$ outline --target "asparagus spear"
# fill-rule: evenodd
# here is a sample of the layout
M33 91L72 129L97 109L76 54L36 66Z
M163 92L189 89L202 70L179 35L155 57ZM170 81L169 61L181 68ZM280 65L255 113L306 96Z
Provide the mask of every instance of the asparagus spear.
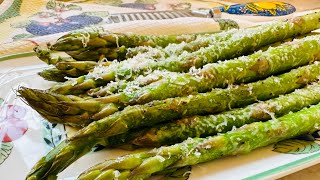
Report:
M112 48L106 48L106 47L94 49L90 49L84 48L74 51L65 51L66 53L72 57L77 60L84 61L97 61L103 57L109 60L113 60L117 59L118 60L124 60L127 52L127 48L124 46L120 46L122 47Z
M77 96L69 95L65 95L50 93L43 91L35 89L30 89L22 87L20 89L21 96L25 97L29 104L31 106L35 109L37 109L40 114L51 122L58 123L62 123L74 126L83 126L89 123L93 120L98 120L119 110L124 108L120 104L114 103L102 103L91 98L92 97L81 98ZM149 77L139 77L139 81L123 82L114 82L114 88L118 89L123 88L128 85L132 88L135 86L140 86L148 84L165 76L169 76L172 72L159 72L158 76L153 75ZM110 85L110 93L114 90ZM55 103L60 102L59 105Z
M105 30L101 28L102 29L88 29L79 31L75 31L65 35L59 38L56 43L50 46L50 50L63 51L73 51L78 50L84 48L92 48L115 47L119 47L123 46L129 48L127 47L146 46L150 46L154 47L157 46L164 47L171 43L175 43L188 42L193 41L197 36L197 34L181 35L173 35L151 36L139 35L131 33L113 33Z
M125 59L133 58L135 56L141 53L147 53L157 51L159 52L159 54L152 58L160 59L162 57L168 57L168 53L167 55L163 50L165 49L161 47L139 46L136 46L138 47L128 48L125 56ZM170 45L169 43L168 47ZM160 54L161 51L161 56ZM181 42L180 44L182 44ZM177 45L176 43L175 45Z
M280 117L290 112L294 112L302 109L303 108L320 102L320 86L319 82L301 89L299 89L289 94L284 95L274 99L250 105L244 108L236 109L215 115L201 116L193 116L184 118L176 121L158 125L144 131L139 130L123 135L111 137L107 140L108 144L112 146L118 146L123 142L129 143L135 146L140 146L144 147L148 146L152 147L177 143L187 139L189 137L205 137L211 135L215 135L218 133L224 133L231 130L253 122L265 121L275 117Z
M103 104L91 100L87 98L82 98L75 96L66 96L58 94L46 94L39 90L21 87L19 90L21 96L30 98L27 101L32 108L37 109L40 114L51 122L68 124L68 125L80 127L90 123L93 119L98 120L111 114L117 111L120 106L113 103ZM58 105L54 102L63 102ZM71 105L75 107L67 107Z
M68 76L68 75L61 71L55 68L49 68L51 69L47 69L43 70L37 74L39 75L45 79L46 80L50 81L63 82L67 80L65 77Z
M173 168L181 167L189 165L193 165L213 160L221 157L248 153L254 149L278 142L282 140L289 139L301 135L319 130L320 116L320 104L300 111L295 113L288 114L282 117L264 122L257 122L243 126L236 130L220 135L204 138L191 138L181 143L166 147L163 147L149 151L120 157L114 160L108 160L92 167L83 173L77 178L80 180L85 180L98 179L104 177L104 179L117 179L120 177L123 179L145 179L149 177L154 173ZM105 176L108 174L114 175L112 176Z
M76 59L81 60L94 60L98 59L101 55L105 56L107 59L112 60L112 59L123 60L128 58L132 58L140 53L146 53L150 52L159 51L167 57L173 55L177 56L181 54L185 51L190 52L198 50L203 47L206 47L213 43L224 41L230 38L232 34L233 34L235 30L233 31L229 31L221 35L204 34L200 34L196 36L195 40L188 42L182 42L177 44L173 43L169 44L165 47L155 46L157 47L147 46L139 46L128 48L124 46L118 47L120 48L115 48L111 49L107 47L93 48L83 48L78 50L72 51L66 51L69 55ZM156 57L157 60L160 57Z
M240 30L233 34L230 39L219 43L213 44L206 48L204 48L192 53L188 53L180 55L179 58L169 58L165 60L157 61L141 57L136 58L112 64L106 68L97 68L86 76L82 77L73 81L69 81L52 87L50 91L62 94L79 93L83 93L83 91L103 85L116 79L134 79L139 74L147 74L156 69L165 69L178 72L187 71L194 66L197 68L202 67L203 65L221 60L235 57L250 52L268 44L301 34L307 33L319 27L319 22L320 12L313 14L297 17L289 21L275 22L253 28L245 29Z
M173 72L165 71L159 71L157 70L146 76L141 76L143 75L138 76L134 81L118 80L120 81L111 82L106 86L99 87L94 89L90 89L87 93L89 96L96 97L101 97L118 93L125 91L131 92L140 89L140 88L151 84L160 80L164 78L173 76L177 76L177 73Z
M49 65L54 65L64 76L74 77L78 77L87 74L95 68L93 67L100 66L107 66L112 62L106 61L102 61L98 63L93 61L77 61L71 58L63 58L59 56L54 58L51 54L50 50L46 49L43 49L38 46L34 48L34 50L39 58L39 59L43 61ZM58 71L54 70L56 71L51 70L50 72L48 71L43 72L42 75L46 77L46 79L52 79L54 80L56 78L52 78L48 77L50 74L55 75L52 73L58 73ZM59 81L63 81L63 79L58 79Z
M37 47L33 47L35 48L33 49L36 54L38 58L44 62L49 65L54 65L58 63L58 62L65 61L75 61L71 58L64 58L59 56L57 57L53 57L50 50L41 48L40 46L35 46Z
M188 96L160 101L154 101L144 105L129 106L124 109L98 121L94 121L84 128L80 130L73 136L66 140L64 144L53 150L46 156L41 159L33 168L26 179L38 179L56 175L80 157L89 152L92 147L100 141L104 139L115 135L124 133L132 129L147 126L151 126L155 124L188 116L206 114L211 114L233 108L247 105L256 101L269 99L292 91L295 89L302 87L310 82L315 81L320 74L320 64L316 63L314 64L302 67L276 77L271 77L254 83L243 85L228 89L216 89L209 93ZM20 89L18 92L21 93Z
M277 74L298 66L307 64L319 58L320 46L320 35L315 36L311 36L288 43L274 48L270 48L264 52L258 52L251 55L233 60L227 61L217 64L208 64L202 69L195 73L182 74L171 72L155 72L140 80L139 78L134 81L125 83L119 82L110 84L107 88L108 91L114 91L108 88L116 89L112 85L118 85L122 88L124 88L123 92L99 98L90 99L90 103L100 104L101 109L91 108L91 111L86 114L91 116L81 116L80 122L86 123L92 120L97 120L97 118L91 118L102 109L104 110L107 108L102 108L104 104L115 103L123 107L128 105L141 104L155 100L161 100L172 97L183 96L200 92L207 92L216 87L224 87L228 84L237 84L245 82L250 82L267 77L273 74ZM64 103L61 105L56 102L49 104L59 110L63 113L50 114L52 110L47 111L41 106L41 103L47 103L47 96L53 96L53 94L47 93L47 95L43 95L44 99L38 102L38 106L32 105L37 111L41 110L43 114L48 120L53 121L54 116L58 117L63 121L69 122L70 115L65 117L62 115L69 115L63 109L78 109L79 115L83 114L86 110L80 110L77 105L86 104L86 101L80 101L73 103ZM28 94L26 98L30 105L35 104L28 99ZM96 93L101 95L103 92L97 91ZM150 83L145 87L142 85ZM41 93L39 90L35 93ZM95 113L92 109L97 110ZM105 92L106 89L101 90ZM103 117L99 115L98 118Z

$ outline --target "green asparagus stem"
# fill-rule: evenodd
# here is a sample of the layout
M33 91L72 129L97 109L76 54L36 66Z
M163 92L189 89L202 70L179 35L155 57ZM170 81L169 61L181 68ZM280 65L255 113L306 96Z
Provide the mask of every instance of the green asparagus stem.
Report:
M63 61L73 61L72 58L63 58L59 56L57 57L52 57L51 52L50 50L41 48L40 46L37 46L33 49L36 54L38 58L44 62L49 65L54 65L58 62Z
M39 59L43 61L49 65L53 65L59 70L59 72L63 74L59 76L67 77L65 76L72 77L77 77L88 74L91 71L97 66L107 66L112 62L106 61L102 61L98 63L93 61L75 61L74 59L70 58L63 58L59 56L57 57L53 57L50 50L46 49L43 49L38 46L34 48L34 50L39 58ZM50 74L49 71L42 72L41 74L46 77L44 78L46 79L50 79L55 80L57 76L58 71L54 70L50 70ZM53 76L55 72L57 74L52 78L48 77L51 73ZM61 79L56 79L59 81L65 81L65 78L59 78Z
M320 74L320 64L316 63L314 64L302 67L276 77L271 77L254 83L238 86L228 89L217 89L207 93L160 101L156 101L143 105L130 106L121 111L117 112L98 121L94 121L84 128L80 130L73 136L69 138L61 148L52 150L49 155L44 157L36 164L28 175L27 179L30 180L45 178L50 175L55 175L60 172L83 155L89 152L92 147L100 141L109 137L127 132L132 129L145 126L151 126L155 124L184 117L195 115L211 114L233 108L244 106L259 100L266 100L292 91L295 89L302 87L310 82L315 81Z
M254 28L242 29L233 34L230 39L222 42L216 43L192 53L181 54L178 59L174 57L159 61L155 61L151 59L140 57L117 63L112 64L106 68L96 68L93 72L88 74L88 75L75 80L66 82L52 87L50 91L62 94L82 93L86 90L107 84L109 82L118 79L133 79L140 74L147 74L157 69L166 69L170 71L180 72L187 71L192 67L199 68L206 64L215 62L221 60L227 59L251 52L263 46L295 36L308 33L313 30L319 28L319 22L320 12L313 14L297 17L289 21L281 21L259 26Z
M74 51L67 51L68 54L74 58L80 60L94 60L98 58L102 55L106 57L106 58L110 60L114 59L121 60L132 58L140 53L148 53L155 54L154 52L161 54L155 57L150 55L150 58L159 60L161 56L162 57L177 56L181 54L186 51L187 52L197 51L201 48L206 47L214 43L224 41L230 38L235 31L235 30L227 32L223 35L202 34L196 35L196 39L190 42L182 42L177 44L173 43L169 44L165 47L161 47L159 46L155 47L149 46L138 46L130 48L123 46L117 48L111 49L107 47L93 48L84 48Z
M86 74L90 72L97 66L106 66L110 65L111 62L109 61L102 61L98 63L97 62L89 61L74 61L72 62L59 62L55 65L57 69L65 71L71 70L75 69L82 72Z
M48 120L53 123L62 123L67 124L73 126L84 126L88 124L93 120L98 120L111 114L123 108L120 104L114 103L102 103L93 99L89 97L81 98L77 96L69 95L63 95L52 93L47 92L39 90L21 87L20 90L22 96L25 97L32 107L37 110L40 114ZM137 86L141 86L149 84L158 79L163 78L163 76L169 76L173 72L159 72L158 76L153 75L149 77L139 77L139 81L123 82L114 82L115 88L119 89L119 86L126 86L129 84L130 87ZM60 101L62 103L55 104ZM71 101L70 96L72 99Z
M207 162L221 157L248 153L257 148L266 146L283 140L292 138L301 135L319 130L320 116L320 104L300 111L295 113L288 114L282 117L264 122L257 122L243 126L236 130L220 135L204 138L191 138L181 143L167 147L163 147L146 152L128 155L120 157L114 160L108 160L95 166L94 166L83 173L77 178L80 180L92 180L107 172L110 174L115 174L115 177L109 177L104 179L118 179L117 176L126 177L123 179L145 179L157 172L164 170Z
M87 93L89 96L96 97L101 97L114 94L119 93L126 91L130 92L135 91L143 87L151 84L155 82L159 81L164 78L169 77L177 76L177 73L173 72L165 71L160 71L156 70L146 76L141 75L138 77L133 81L121 80L113 82L111 82L106 86L99 87L94 89L90 89Z
M30 106L38 111L42 116L48 120L53 123L62 123L77 127L85 126L90 123L93 119L98 120L111 114L119 110L117 105L113 103L104 104L99 102L93 101L89 99L82 98L75 96L66 96L58 94L47 94L42 91L34 89L24 88L26 87L20 87L19 92L21 96L25 97ZM62 103L55 104L60 101Z
M138 132L129 133L124 135L111 137L107 140L111 146L119 146L119 142L124 142L132 144L135 146L152 147L177 143L187 139L189 137L205 137L211 135L215 135L218 133L224 133L231 130L253 122L265 121L275 117L279 117L291 112L299 111L303 108L320 102L320 83L315 83L304 88L268 101L256 103L240 109L236 109L215 115L203 116L194 116L185 118L169 123L157 125L146 131L137 130Z
M125 58L126 59L132 58L139 54L154 52L158 52L157 53L153 53L154 55L149 57L156 59L165 58L167 58L169 55L163 50L165 49L161 47L157 47L141 46L137 46L139 47L128 48L126 53ZM174 45L178 45L183 44L181 43L179 44L175 44ZM169 44L168 46L173 45L173 44Z
M78 31L75 31L65 35L58 39L56 43L50 46L50 50L63 51L73 51L78 50L84 48L92 48L115 47L119 47L123 46L129 48L127 47L146 46L150 46L154 47L157 46L164 47L171 43L175 43L188 42L193 41L197 36L196 34L184 35L172 35L152 36L138 35L130 33L113 33L105 30L101 28L102 29L90 29Z
M46 80L50 81L63 82L67 80L65 77L69 76L68 75L61 71L55 68L49 68L51 69L47 69L43 70L37 74L39 75L45 79Z
M113 60L117 59L118 60L124 60L127 52L127 48L124 46L120 46L122 47L113 48L109 48L103 47L105 48L90 49L84 48L74 51L66 51L66 53L72 57L77 60L84 61L97 61L103 57L109 60Z

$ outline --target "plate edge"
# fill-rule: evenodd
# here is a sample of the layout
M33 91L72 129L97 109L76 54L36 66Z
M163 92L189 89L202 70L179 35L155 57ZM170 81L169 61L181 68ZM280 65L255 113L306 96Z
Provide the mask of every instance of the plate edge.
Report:
M253 175L243 179L243 180L247 180L266 179L272 179L279 178L306 168L307 168L320 162L320 152L314 154L288 163L272 169Z

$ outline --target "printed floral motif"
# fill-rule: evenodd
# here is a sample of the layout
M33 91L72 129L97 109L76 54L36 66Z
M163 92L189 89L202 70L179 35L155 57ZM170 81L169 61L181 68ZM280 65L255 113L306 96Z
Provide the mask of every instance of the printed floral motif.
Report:
M298 137L294 139L285 140L280 142L276 143L273 148L274 148L273 151L281 153L292 154L303 154L312 153L316 152L320 150L320 144L317 142L319 137L319 132L317 132L310 135L305 135Z
M59 19L59 22L53 22L55 23L49 22L43 22L33 21L26 27L26 31L34 35L41 36L51 34L79 29L90 25L97 24L102 21L102 18L93 16L83 15L77 15L75 16L71 16L64 19Z
M262 1L260 2L256 2L244 4L236 4L228 6L225 6L219 7L222 12L224 12L232 14L246 14L250 15L269 16L281 16L290 14L296 11L296 8L292 5L287 3L281 2L266 2Z
M44 119L42 120L43 130L43 139L48 148L48 150L50 150L54 148L62 141L66 138L66 134L64 125L60 124L53 124Z
M13 148L13 144L10 142L6 143L0 143L0 165L8 158L11 153L11 152Z
M11 105L5 104L4 100L0 98L0 164L2 164L9 156L10 155L13 148L13 143L11 142L19 138L25 134L28 128L27 122L24 119L24 118L26 114L26 109L20 106L15 105Z
M1 106L0 113L0 138L1 142L11 142L23 136L26 132L28 128L28 125L24 118L27 112L25 108L20 106L14 105L9 105L5 104Z
M40 36L57 33L69 31L84 28L84 27L97 24L103 21L103 18L94 15L86 14L82 13L82 9L80 6L73 4L67 4L59 2L53 0L49 0L46 6L46 11L36 13L27 21L23 22L19 22L11 24L11 27L18 28L24 28L29 34L24 33L16 35L12 39L17 40L33 37L36 36ZM64 13L70 11L80 11L71 16L65 17Z
M3 2L0 0L3 10L2 8L2 12L4 13L0 14L0 23L4 22L4 21L13 17L14 17L18 16L20 12L20 8L22 1L23 0L13 0L12 4L11 5L6 7L5 3L1 3Z

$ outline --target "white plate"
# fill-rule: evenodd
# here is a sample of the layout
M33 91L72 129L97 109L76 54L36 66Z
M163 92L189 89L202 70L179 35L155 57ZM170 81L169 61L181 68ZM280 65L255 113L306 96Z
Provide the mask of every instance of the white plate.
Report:
M42 117L28 106L22 102L20 98L16 96L15 91L20 86L24 86L41 89L46 89L54 83L43 80L36 73L47 66L32 56L29 57L19 58L0 62L0 98L4 100L1 104L0 115L0 152L0 169L1 179L10 180L17 180L24 179L27 173L37 161L39 159L66 137L66 128L62 125L53 126L45 121ZM300 145L292 146L293 154L274 152L274 145L258 149L248 154L237 156L224 158L192 167L189 179L193 180L198 179L206 180L217 179L272 179L281 177L320 162L320 147L317 142L309 141L309 145L305 146ZM130 152L117 149L111 150L103 150L86 155L69 167L59 175L59 179L71 180L76 178L79 173L91 166L108 158L113 158ZM12 141L10 142L1 142L2 141Z

